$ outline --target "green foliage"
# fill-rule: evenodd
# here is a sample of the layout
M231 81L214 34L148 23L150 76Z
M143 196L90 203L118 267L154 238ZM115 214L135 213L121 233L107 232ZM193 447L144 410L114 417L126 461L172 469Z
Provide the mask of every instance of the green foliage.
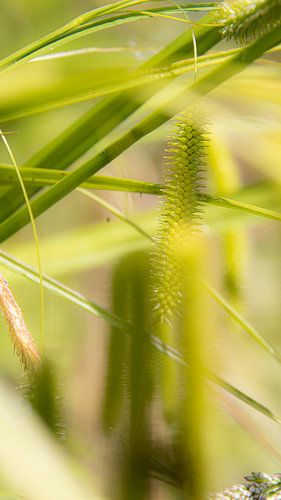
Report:
M268 354L280 364L278 341L271 319L273 296L261 263L261 251L270 251L269 279L275 276L279 261L275 251L280 220L280 177L274 166L278 154L280 103L278 52L280 41L280 0L234 1L215 3L174 3L122 0L84 12L36 41L23 46L0 61L0 89L4 89L0 108L0 122L5 124L5 134L11 131L10 119L20 133L6 139L13 165L0 164L0 216L1 266L19 276L12 281L21 303L20 324L7 321L7 292L4 280L0 292L1 309L12 335L25 332L25 316L36 340L40 307L30 281L45 288L46 352L40 365L38 353L25 399L0 381L0 471L12 487L0 484L0 492L12 499L18 493L35 500L104 498L141 499L158 497L203 500L210 491L223 490L227 479L222 468L226 459L233 469L233 483L256 458L247 439L251 435L262 449L257 456L261 467L273 467L268 451L274 456L275 425L281 422L275 400L279 364L271 366ZM249 484L228 490L221 495L278 494L279 476L259 473L246 478ZM247 265L255 307L240 314L248 277L240 278L239 236L249 240L250 259ZM24 227L32 221L44 272L58 276L58 280L33 268L33 243ZM3 335L3 371L16 385L20 383ZM198 110L204 109L214 131L207 163L204 125ZM156 146L167 138L163 182L158 181L159 152ZM226 448L218 454L214 453L216 433ZM229 414L248 434L238 440L238 425L230 422ZM63 415L67 423L67 440L61 440ZM228 39L242 43L242 49L227 46ZM135 47L122 39L134 32ZM60 54L54 51L68 42L70 49ZM161 198L161 213L155 214L156 197ZM131 202L142 214L130 214L128 208ZM259 417L249 424L247 408ZM110 328L103 340L101 320ZM265 415L268 419L266 431L259 431ZM102 199L87 190L104 190ZM268 231L267 245L263 244L262 228ZM89 51L85 39L99 46ZM211 51L224 37L220 52ZM110 175L95 175L106 166ZM141 200L129 193L150 194ZM267 165L258 160L261 148ZM222 415L223 426L217 424L216 414ZM20 313L12 299L9 308ZM237 337L240 330L247 334L247 339ZM172 40L178 26L184 30ZM73 11L82 7L73 0ZM220 479L214 476L217 469L222 470ZM133 172L126 162L142 172ZM18 169L14 156L23 163ZM234 386L226 381L236 378ZM201 18L200 12L211 11Z

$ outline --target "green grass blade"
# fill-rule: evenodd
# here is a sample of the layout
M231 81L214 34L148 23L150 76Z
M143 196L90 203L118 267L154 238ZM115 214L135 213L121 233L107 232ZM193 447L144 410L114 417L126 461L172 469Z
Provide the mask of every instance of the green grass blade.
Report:
M137 95L133 91L120 94L112 98L107 98L98 103L71 126L27 162L30 167L52 167L62 169L66 168L111 131L144 103L147 98ZM194 53L192 33L187 30L161 50L144 64L141 69L155 68L183 58L193 57ZM202 26L198 25L193 30L196 37L198 55L203 54L220 40L221 36L218 28L214 26L204 26L204 24L212 24L217 17L212 13L201 18ZM12 188L0 199L0 222L22 205L22 198L16 188ZM29 197L37 192L39 188L28 188ZM155 94L159 87L150 89L150 95ZM98 122L100 127L95 127Z
M71 42L81 36L105 29L112 28L125 23L137 21L150 17L150 14L173 13L180 12L174 7L170 7L154 9L146 9L146 12L141 12L135 11L122 13L123 9L129 8L135 5L147 3L149 0L139 0L123 1L124 0L98 8L82 15L60 28L25 47L6 57L0 61L0 71L10 67L21 64L28 61L36 56L43 54L52 49L67 42ZM181 6L182 11L196 11L213 10L217 9L217 3L209 3L195 4L193 3ZM116 11L121 13L116 17L102 19L97 21L96 19Z
M165 105L172 109L175 114L182 109L183 101L187 88L183 85L178 92L178 96L170 91L159 107L159 100L156 109L129 130L122 133L116 138L113 133L113 138L105 144L97 149L96 155L90 160L35 199L32 203L32 209L35 216L37 216L44 212L85 181L92 175L97 172L144 136L158 128L170 118L170 114L167 109L163 109ZM193 94L201 96L206 94L233 76L241 71L257 58L261 56L265 51L280 43L281 39L281 34L280 29L275 29L257 41L251 44L229 60L198 80L189 87L189 91ZM3 241L23 227L28 223L28 215L25 207L23 207L0 224L0 241Z
M120 322L120 319L116 317L106 310L77 292L71 289L50 277L43 275L43 286L54 293L63 297L67 300L75 304L94 315L104 319L107 322L113 326L124 328L124 323ZM2 266L38 284L40 283L39 275L30 267L19 261L5 252L0 250L0 262Z
M93 176L86 181L88 182L82 184L81 187L87 189L133 192L156 195L161 193L161 185L142 181L105 176ZM70 172L62 170L36 168L28 167L21 167L20 170L22 177L26 185L43 187L53 185L63 178L69 176ZM12 185L17 184L18 180L13 166L4 164L0 164L0 185Z
M0 72L12 65L18 64L23 61L27 61L35 55L49 48L58 40L66 36L70 32L102 16L141 4L145 3L149 0L122 0L97 8L85 13L74 19L65 25L25 47L6 57L0 61Z
M258 216L281 222L281 213L271 210L260 207L247 203L223 197L219 197L207 195L203 196L205 202L216 205L227 208L239 210Z
M57 99L53 92L46 96L44 102L39 104L38 103L32 104L32 101L25 100L23 104L20 103L16 112L13 105L11 112L9 108L1 114L0 122L8 122L21 118L63 107L114 94L136 89L165 80L171 80L182 75L194 72L194 64L199 69L211 67L230 58L233 54L238 53L242 49L232 49L208 55L183 60L166 67L163 67L153 71L152 70L140 72L131 75L129 80L123 77L118 82L114 78L114 83L105 85L94 86L92 90L81 91L78 87L75 92L65 89L65 97L60 91L60 97Z
M212 286L205 282L205 285L211 295L216 301L227 313L238 325L240 325L245 332L266 352L274 358L281 364L281 355L256 329L229 303L225 300L223 296L215 290Z
M45 311L44 304L44 292L42 280L42 265L38 233L33 214L30 202L22 176L15 157L7 139L0 128L0 135L6 148L13 165L24 199L28 214L31 224L33 235L37 260L38 269L40 280L40 331L41 349L44 353L44 315Z
M275 414L269 409L265 406L261 404L235 387L216 375L210 373L210 377L214 382L214 383L222 388L234 396L241 401L242 401L250 407L272 420L281 425L281 417Z
M36 57L47 52L51 49L57 48L60 46L73 41L80 37L94 33L106 29L114 28L121 25L142 20L149 19L154 15L160 14L179 13L179 9L174 7L163 7L165 8L151 9L146 9L146 11L131 11L123 13L121 11L118 16L108 17L92 22L86 23L66 33L61 37L35 52L31 57L35 56ZM217 9L217 3L208 2L206 3L200 3L196 4L192 3L181 6L181 10L184 12L212 11ZM24 58L21 62L25 62L28 59ZM179 21L182 19L178 18L176 19Z
M161 195L161 185L137 180L117 178L108 176L91 176L86 182L81 184L81 188L88 189L131 192L155 195ZM238 200L204 194L202 197L202 201L208 204L241 211L264 218L279 221L281 220L281 213L248 203L243 202ZM70 175L70 172L62 170L33 168L31 167L21 167L20 170L22 177L26 185L37 186L50 186L55 184L62 179ZM14 169L11 165L0 164L0 179L1 185L17 184L17 176ZM241 190L242 195L245 190Z

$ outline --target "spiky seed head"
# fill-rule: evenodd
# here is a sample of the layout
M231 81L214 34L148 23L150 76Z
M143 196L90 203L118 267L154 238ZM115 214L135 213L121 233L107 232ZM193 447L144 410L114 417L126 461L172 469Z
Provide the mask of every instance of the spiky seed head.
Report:
M177 257L178 251L186 239L195 235L200 220L201 208L200 191L205 164L204 160L205 154L205 132L202 125L202 121L195 111L180 113L172 123L171 130L166 145L164 155L163 194L158 221L158 227L154 240L154 247L151 260L152 266L153 281L152 299L156 317L162 322L170 323L179 308L181 298L180 294L181 284L181 266Z

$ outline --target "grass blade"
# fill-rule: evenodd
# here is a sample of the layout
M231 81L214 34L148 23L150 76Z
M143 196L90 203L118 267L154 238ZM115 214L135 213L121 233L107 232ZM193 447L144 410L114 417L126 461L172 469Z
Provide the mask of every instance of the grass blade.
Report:
M239 210L258 216L281 222L281 213L271 210L260 207L247 203L223 197L204 195L204 201L211 204L216 205L223 207L228 208Z
M205 282L205 285L211 295L216 301L238 325L240 325L245 332L266 352L274 358L281 364L281 354L245 319L232 305L225 300L223 296L216 291L212 286Z
M128 224L141 234L143 236L148 239L152 240L151 236L132 220L126 216L119 210L115 207L101 198L86 190L80 188L79 191L80 192L85 196L86 196L94 201L107 210L115 216L124 222Z
M156 109L129 130L122 133L116 138L113 133L113 138L98 148L95 156L76 170L53 186L34 200L31 205L34 215L38 216L52 206L98 171L147 134L155 130L169 119L171 113L167 108L172 109L174 114L180 111L183 105L183 99L187 90L185 84L178 89L178 94L175 95L175 88L166 95L160 105L158 99ZM230 78L244 69L267 50L273 47L281 41L281 33L279 29L275 29L256 42L251 44L229 60L198 80L189 87L190 94L201 96L206 94ZM3 241L23 227L28 223L28 216L24 206L0 224L0 241ZM166 110L162 109L166 105Z
M107 85L100 85L92 90L87 89L82 91L78 88L73 92L66 91L64 96L60 91L60 97L56 98L54 92L50 93L50 97L47 95L43 103L37 103L33 104L28 100L18 106L16 112L13 105L11 112L9 108L1 114L0 123L14 120L32 115L75 104L114 94L118 92L124 92L129 90L133 90L165 80L171 80L182 75L194 72L194 66L196 63L196 68L207 68L229 59L234 54L239 53L240 49L231 49L227 51L223 51L204 56L200 56L195 59L193 58L181 60L169 66L158 68L160 69L133 73L130 77L130 79L122 77L119 81L115 79L113 84Z
M144 4L149 0L119 0L119 1L97 8L85 13L74 19L65 25L25 47L8 56L0 61L0 72L12 65L18 64L23 61L27 61L35 55L49 48L57 41L65 37L70 32L102 16L107 15L113 12L117 12L123 9L129 8L139 4Z
M281 424L281 417L275 414L269 409L265 406L261 404L235 387L216 375L212 374L211 373L210 377L214 382L214 383L222 388L234 396L238 399L265 416L279 424Z
M38 269L40 278L40 328L41 348L44 352L44 291L42 283L42 267L40 249L38 234L32 210L31 206L26 189L25 185L21 176L20 170L18 166L14 155L7 139L0 128L0 136L2 139L10 157L22 191L29 218L31 223L36 252Z
M71 289L50 277L43 275L43 287L61 296L85 310L93 314L98 317L100 317L113 326L116 326L120 328L124 328L124 323L120 322L120 320L109 312L77 292ZM0 263L6 268L28 279L37 284L40 283L39 275L30 267L19 261L5 252L0 251Z

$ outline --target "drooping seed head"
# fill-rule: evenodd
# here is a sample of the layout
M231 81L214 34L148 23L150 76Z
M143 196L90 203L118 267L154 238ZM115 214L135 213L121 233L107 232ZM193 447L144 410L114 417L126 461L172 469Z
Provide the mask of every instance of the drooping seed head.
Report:
M14 350L22 363L25 370L29 373L33 372L38 366L40 362L40 356L38 350L25 322L22 312L13 295L5 278L0 273L0 310L10 334L11 339Z

